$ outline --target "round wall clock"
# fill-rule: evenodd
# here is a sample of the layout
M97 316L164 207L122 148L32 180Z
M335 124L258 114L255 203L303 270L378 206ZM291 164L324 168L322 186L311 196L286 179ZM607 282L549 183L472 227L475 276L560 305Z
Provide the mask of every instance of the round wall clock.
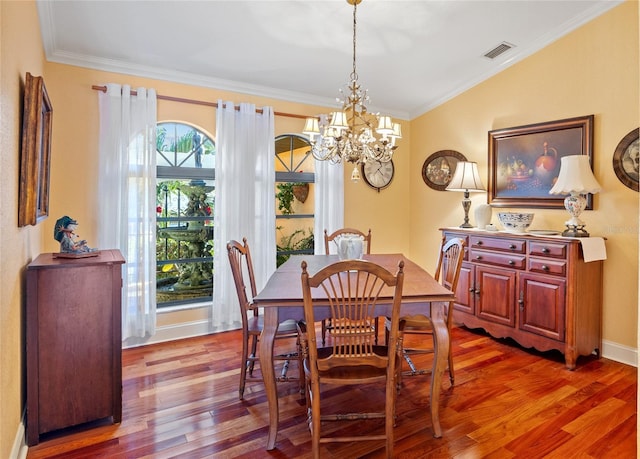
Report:
M457 151L449 150L441 150L430 155L425 161L422 168L422 177L426 185L436 190L441 191L445 190L451 180L458 162L461 161L467 161L466 157Z
M385 162L380 162L375 160L373 161L368 161L362 165L362 175L365 183L379 192L382 189L388 187L392 180L394 175L394 165L392 160Z
M616 149L613 156L613 166L615 174L621 182L632 190L639 191L639 135L640 129L637 128L630 132L621 140Z

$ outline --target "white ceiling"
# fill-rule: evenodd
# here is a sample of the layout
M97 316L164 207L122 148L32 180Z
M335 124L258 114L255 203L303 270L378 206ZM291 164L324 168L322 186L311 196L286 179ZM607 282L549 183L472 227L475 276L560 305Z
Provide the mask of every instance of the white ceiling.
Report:
M348 82L352 67L352 7L344 0L238 0L228 1L128 0L37 0L46 57L49 61L319 105L335 108L338 90ZM418 0L364 0L357 8L357 69L362 87L369 89L370 111L380 111L404 119L411 119L438 105L542 48L621 2L617 0L504 0L500 1ZM483 55L504 41L516 46L492 61Z

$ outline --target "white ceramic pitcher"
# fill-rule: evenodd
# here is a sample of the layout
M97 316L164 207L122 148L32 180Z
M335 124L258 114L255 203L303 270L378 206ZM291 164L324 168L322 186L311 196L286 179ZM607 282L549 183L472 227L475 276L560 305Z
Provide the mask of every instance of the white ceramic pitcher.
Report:
M340 260L355 259L361 259L363 254L364 238L361 236L353 234L346 234L336 237L334 240L337 246L337 252Z

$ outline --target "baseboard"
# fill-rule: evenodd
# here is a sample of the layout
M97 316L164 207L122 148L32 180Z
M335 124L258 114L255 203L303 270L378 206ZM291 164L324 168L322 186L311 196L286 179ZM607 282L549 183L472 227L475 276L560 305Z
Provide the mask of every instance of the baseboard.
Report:
M601 356L605 358L636 367L638 367L638 357L637 348L633 348L609 341L603 339L602 343Z
M151 337L146 338L128 339L123 342L123 348L129 348L164 342L206 335L208 334L241 328L241 324L235 324L227 328L217 327L212 327L208 319L204 319L199 321L187 322L157 328L155 334Z
M26 411L23 411L21 421L18 426L18 428L12 447L10 454L10 459L26 459L28 450L26 443L25 433L26 417Z

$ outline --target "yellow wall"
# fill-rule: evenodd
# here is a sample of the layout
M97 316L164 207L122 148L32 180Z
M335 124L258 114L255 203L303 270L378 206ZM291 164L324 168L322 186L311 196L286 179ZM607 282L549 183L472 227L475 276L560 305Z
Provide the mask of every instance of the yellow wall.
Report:
M8 458L15 440L24 405L24 302L23 275L24 267L43 250L41 245L43 225L17 228L18 190L22 97L26 71L37 77L43 75L44 56L36 8L34 2L11 2L1 1L0 7L0 169L2 176L0 183L0 258L2 277L0 286L0 457Z
M403 138L399 142L393 157L395 175L389 187L379 192L367 186L362 180L355 185L350 179L353 167L345 166L344 184L345 192L345 209L344 222L346 227L359 228L365 232L369 227L372 231L371 247L373 251L381 253L399 253L410 254L410 203L413 198L410 188L410 178L415 172L411 166L410 158L412 154L411 125L407 122L401 121Z
M412 121L411 186L411 256L420 260L436 260L439 226L457 226L462 222L461 193L435 191L425 186L421 176L422 163L431 153L443 149L457 150L473 161L477 161L486 187L488 174L488 130L594 114L594 173L602 187L602 192L594 197L594 210L582 213L590 234L606 237L608 258L604 265L603 339L634 348L637 340L638 278L638 193L629 189L618 180L612 168L612 157L617 144L626 134L639 125L638 2L626 2L530 57L446 103ZM535 215L532 227L540 229L563 229L568 215L564 210L534 209ZM473 224L473 208L487 199L483 192L471 195L473 202L470 216ZM493 220L497 224L495 208Z

